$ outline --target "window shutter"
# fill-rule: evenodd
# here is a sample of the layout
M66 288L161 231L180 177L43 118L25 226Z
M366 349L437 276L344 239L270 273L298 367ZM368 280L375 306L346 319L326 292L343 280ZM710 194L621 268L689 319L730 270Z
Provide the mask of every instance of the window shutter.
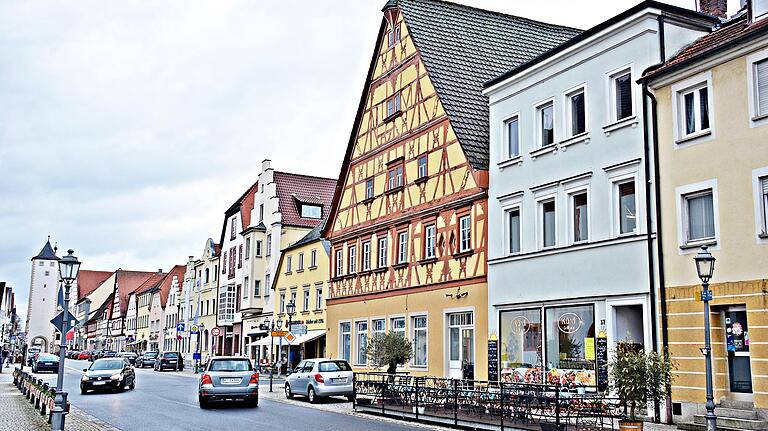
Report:
M755 65L756 67L756 81L757 93L758 115L763 115L768 114L768 60L763 60Z

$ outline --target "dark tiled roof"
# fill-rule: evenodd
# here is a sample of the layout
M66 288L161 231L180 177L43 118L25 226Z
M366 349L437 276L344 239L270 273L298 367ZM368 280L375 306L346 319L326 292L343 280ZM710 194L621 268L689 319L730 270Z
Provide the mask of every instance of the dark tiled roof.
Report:
M474 169L488 170L489 150L488 99L482 93L484 83L579 34L579 30L438 0L399 0L398 3L411 36L423 60L460 143Z
M105 281L113 274L113 272L107 271L102 271L84 270L82 269L78 271L77 280L77 295L78 299L81 299L93 292Z
M336 183L335 179L274 171L274 179L283 225L290 226L313 228L329 215L331 204ZM299 202L304 202L322 205L322 219L301 218Z
M47 242L37 256L36 256L31 259L59 260L60 258L56 254L53 248L50 243L50 238L48 238Z
M749 22L747 14L742 14L725 23L709 34L703 36L684 48L660 67L645 73L644 78L658 76L682 66L690 62L707 56L722 49L726 49L735 43L746 43L746 39L759 36L768 31L768 19L764 19L754 22Z

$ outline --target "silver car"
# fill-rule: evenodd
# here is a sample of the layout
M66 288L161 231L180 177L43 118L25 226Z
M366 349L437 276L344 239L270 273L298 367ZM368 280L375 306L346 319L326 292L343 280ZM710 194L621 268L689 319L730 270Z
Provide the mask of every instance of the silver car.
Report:
M351 402L354 396L353 387L353 370L345 360L333 359L308 359L299 363L291 374L287 377L284 389L287 398L291 398L297 394L306 396L311 403L316 403L320 397L335 396L346 396Z
M259 394L258 395L259 374L252 366L251 362L248 358L240 357L215 357L210 359L203 373L200 378L198 396L200 408L208 408L211 401L242 400L252 407L258 406Z

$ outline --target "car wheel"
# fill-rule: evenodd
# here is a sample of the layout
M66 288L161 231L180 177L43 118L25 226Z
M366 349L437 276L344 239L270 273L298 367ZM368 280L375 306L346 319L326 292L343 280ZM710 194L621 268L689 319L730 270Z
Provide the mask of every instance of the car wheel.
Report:
M82 386L80 386L80 391L81 395L85 395L87 392L87 390Z
M131 382L130 386L129 384L129 389L131 390L135 389L136 386L135 377Z
M258 397L255 397L247 401L248 405L248 407L254 408L258 407Z
M348 401L353 402L354 402L355 398L354 395L347 395L346 397Z
M318 399L318 397L313 387L309 386L307 395L309 402L313 404L317 403Z
M199 396L198 398L199 402L199 407L202 409L206 409L210 407L210 402L206 399L202 397Z
M288 399L292 399L293 398L293 394L289 384L287 383L286 382L284 389L286 398Z

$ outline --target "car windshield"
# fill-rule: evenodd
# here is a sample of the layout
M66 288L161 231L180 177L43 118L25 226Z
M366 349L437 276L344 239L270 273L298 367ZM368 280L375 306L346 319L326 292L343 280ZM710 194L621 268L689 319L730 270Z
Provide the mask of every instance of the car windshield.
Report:
M56 356L52 354L42 353L44 354L39 354L38 357L39 360L48 361L57 361L59 358Z
M107 370L111 370L122 369L123 365L123 359L110 359L108 360L97 360L91 365L90 370L94 371Z
M143 355L144 357L153 358L157 356L157 352L145 352Z
M250 371L252 370L251 364L249 360L245 359L222 359L220 360L212 360L211 365L210 363L209 371L227 372Z
M351 367L349 365L346 361L328 361L319 363L319 371L322 372L348 371L351 371Z
M178 354L175 352L169 352L164 354L164 356L167 358L178 358Z

